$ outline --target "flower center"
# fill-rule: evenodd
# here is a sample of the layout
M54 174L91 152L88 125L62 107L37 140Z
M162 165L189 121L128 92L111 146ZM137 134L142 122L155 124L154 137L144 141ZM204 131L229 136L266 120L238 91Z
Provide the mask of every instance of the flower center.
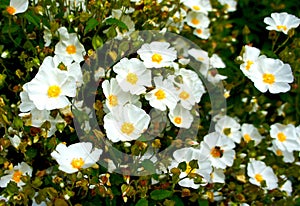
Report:
M132 84L133 85L135 85L138 80L138 78L136 74L132 73L128 73L127 78L126 78L128 82Z
M191 21L192 24L197 25L201 22L197 19L195 18L194 17Z
M73 158L73 159L71 163L72 167L78 169L80 169L84 164L84 160L81 158Z
M225 128L224 127L223 132L226 136L229 136L231 133L231 128Z
M174 118L174 122L177 124L181 124L182 122L182 118L178 116Z
M221 147L217 146L215 146L211 151L211 155L215 158L221 158L223 156L224 150L221 150Z
M60 64L59 62L58 69L59 69L63 71L67 71L67 67L61 62Z
M280 142L282 142L286 141L286 137L284 133L280 132L281 133L278 133L277 137Z
M201 10L200 9L200 7L196 5L195 4L192 8L197 11Z
M249 70L254 62L250 60L248 60L246 66L246 70Z
M256 174L255 177L256 180L260 183L264 180L261 174Z
M76 53L76 49L75 45L70 45L66 47L66 50L68 54L75 54Z
M188 92L184 91L182 91L179 95L180 98L184 100L188 99L190 96Z
M156 53L152 55L152 62L155 62L159 64L163 59L161 55Z
M246 134L243 136L245 141L248 142L252 140L251 136L248 134Z
M269 73L265 73L264 75L263 73L263 82L269 84L273 84L275 81L275 76L274 75Z
M195 170L197 169L192 169L192 168L189 164L189 162L187 162L186 165L186 169L185 173L188 174L195 173Z
M14 7L10 6L9 5L6 9L6 10L10 15L14 15L16 11L16 9Z
M287 29L288 28L284 25L278 25L277 28L278 30L282 30L286 31Z
M156 94L154 94L158 100L161 100L166 98L166 96L165 92L161 89L160 89L156 92L154 93Z
M281 150L277 149L276 152L277 157L278 156L282 156L283 154Z
M114 95L109 95L108 99L109 103L109 105L113 107L118 105L118 97Z
M126 122L124 123L123 123L121 128L121 132L126 134L129 135L135 130L133 129L135 129L133 124L131 123Z
M15 171L12 177L12 180L16 182L17 183L19 183L21 179L22 176L22 172L18 170L16 171Z
M204 61L204 58L202 57L198 57L197 60L202 61Z
M59 96L61 92L61 88L57 85L51 85L53 86L49 86L48 91L47 93L49 98L55 98Z
M197 34L199 34L199 35L203 33L202 30L203 29L196 29Z

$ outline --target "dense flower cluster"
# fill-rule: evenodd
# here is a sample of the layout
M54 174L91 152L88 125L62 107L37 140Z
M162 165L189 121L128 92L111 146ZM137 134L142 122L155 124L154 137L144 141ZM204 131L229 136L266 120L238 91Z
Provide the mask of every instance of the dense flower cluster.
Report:
M11 0L0 3L2 10L0 24L0 51L1 55L0 64L4 69L0 76L0 89L6 86L9 90L0 96L0 124L2 137L0 141L1 164L0 177L0 203L27 205L62 205L93 204L97 203L118 205L120 201L136 205L182 205L186 203L204 205L215 202L221 205L267 205L274 201L284 204L299 204L299 160L300 148L299 71L299 53L300 38L296 30L300 24L300 18L286 12L277 12L281 5L270 4L275 11L260 19L271 43L265 43L253 34L260 25L249 28L244 21L230 18L230 14L253 4L242 0L191 0L169 1L165 0L96 1L70 0L66 1L26 0ZM14 94L14 99L8 100L7 94ZM95 92L91 89L95 85L99 86ZM147 30L144 34L138 30ZM8 68L15 66L15 70Z

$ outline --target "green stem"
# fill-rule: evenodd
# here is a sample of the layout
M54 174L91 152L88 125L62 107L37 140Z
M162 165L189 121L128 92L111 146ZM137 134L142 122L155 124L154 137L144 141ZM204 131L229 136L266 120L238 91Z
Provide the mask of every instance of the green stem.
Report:
M273 52L276 54L280 48L281 48L287 43L290 38L289 35L286 40L280 45L279 45L275 51Z

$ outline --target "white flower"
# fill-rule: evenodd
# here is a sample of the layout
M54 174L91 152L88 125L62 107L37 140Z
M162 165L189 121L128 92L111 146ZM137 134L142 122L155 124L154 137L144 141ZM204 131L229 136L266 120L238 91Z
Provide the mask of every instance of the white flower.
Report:
M25 185L25 183L21 180L22 176L31 176L32 174L32 169L27 163L23 162L22 163L18 163L18 165L14 166L12 170L6 170L5 173L7 175L2 176L0 180L0 187L3 188L7 186L7 185L10 181L14 181L20 187Z
M209 59L209 64L210 68L225 68L226 66L222 59L216 54L212 54L212 55Z
M75 77L74 78L76 82L78 88L83 82L83 77L80 64L77 62L73 62L67 61L61 56L55 55L53 58L54 65L55 67L63 72L67 73L68 77L69 76Z
M200 147L201 154L202 154L208 157L208 158L211 162L212 166L218 169L225 169L227 165L228 166L232 166L234 159L235 155L235 151L233 149L235 146L234 142L230 139L217 132L213 132L204 136L204 141L201 142Z
M25 83L23 86L23 91L20 93L21 103L19 106L20 111L23 112L27 112L35 108L36 108L33 102L33 101L30 100L28 94L28 83Z
M194 103L199 103L203 94L205 93L205 89L202 82L198 76L196 72L182 68L177 71L176 74L178 79L179 77L180 81L175 81L176 77L172 76L169 78L173 80L173 82L179 89L177 90L178 98L183 107L189 110L196 104Z
M272 125L271 124L270 135L274 140L271 142L274 144L281 150L291 152L296 151L294 150L299 151L300 143L299 145L298 137L296 133L296 131L295 126L291 124L285 125L278 123L276 123Z
M212 7L210 1L204 0L192 0L194 1L188 0L183 0L183 4L192 10L192 11L199 12L206 14L208 14L209 11L212 11Z
M269 89L270 93L275 93L286 92L290 90L290 85L287 83L292 83L294 79L291 68L289 64L284 64L281 60L277 59L268 58L264 58L259 61L260 65L257 69L253 74L251 79L254 83L255 87L261 92L265 92Z
M209 26L210 22L209 18L205 14L191 11L187 14L185 21L186 21L188 25L194 28L199 28L199 27L203 28L207 28Z
M233 12L236 11L237 1L235 0L218 0L220 3L221 4L225 6L227 11L229 12Z
M92 143L88 142L80 142L67 146L62 143L58 144L56 148L51 154L52 157L57 161L59 165L59 169L69 174L74 173L80 170L81 169L85 169L90 167L94 165L99 160L101 153L102 155L102 150L100 149L94 148L94 150L92 150Z
M210 32L209 28L203 27L199 27L197 28L193 31L193 33L194 35L202 39L208 39L210 36L211 35Z
M240 66L240 68L245 75L246 76L249 78L251 78L252 73L257 70L257 68L259 65L259 58L266 58L264 57L266 56L262 56L260 57L260 50L254 47L253 47L246 45L244 46L244 50L245 48L242 59L244 63L243 62Z
M250 178L249 181L253 184L258 186L262 186L261 184L264 180L266 185L265 186L267 190L269 190L276 189L278 186L277 181L278 183L278 179L277 177L274 173L271 167L267 166L266 165L265 163L261 161L254 160L250 162L249 161L247 168L247 173Z
M10 15L14 15L16 14L25 12L28 8L28 2L29 4L28 0L10 0L10 4L6 9L6 10Z
M286 150L283 150L279 149L277 145L273 143L272 145L273 146L267 149L271 150L276 156L283 156L283 161L286 163L290 163L294 162L295 158L293 152L290 152Z
M62 27L58 29L58 30L60 37L60 41L56 44L54 53L59 56L66 59L66 61L70 61L74 60L74 61L79 63L83 61L84 59L83 57L85 54L86 53L84 47L79 41L76 33L70 33L70 35L65 27Z
M17 135L15 135L12 137L9 136L10 141L13 146L18 149L19 145L20 145L21 141L20 137Z
M168 116L171 122L176 126L182 128L186 128L186 129L190 128L191 125L193 121L193 117L189 110L185 109L184 107L179 104L177 104L177 105L174 109L169 112Z
M234 142L239 143L240 143L241 139L240 125L236 120L231 117L224 115L226 116L224 116L218 120L215 126L215 130L221 134L222 134L233 140Z
M104 127L106 131L107 136L112 142L125 141L130 141L135 140L139 138L143 132L145 132L148 127L150 120L150 116L142 109L135 106L131 104L127 104L123 107L119 107L113 112L109 113L104 116Z
M188 54L193 57L196 61L201 62L200 68L199 70L201 74L205 77L207 77L207 73L209 68L210 60L209 55L208 57L208 52L201 49L197 49L193 48L188 50Z
M103 92L106 98L106 105L109 109L111 111L119 106L123 106L125 103L130 102L132 94L124 92L119 85L116 79L114 78L113 77L110 81L106 80L102 83L102 86Z
M125 58L121 59L113 68L114 72L118 73L117 74L116 79L118 82L122 90L126 92L130 91L131 94L135 94L138 95L144 93L145 93L146 89L145 86L150 87L151 85L151 71L147 69L146 68L143 63L138 59L134 58L130 59Z
M292 186L292 182L290 180L286 180L284 184L280 187L278 188L282 191L285 191L289 197L290 196L291 196L293 190Z
M147 68L159 68L163 67L172 66L173 61L177 58L177 54L176 50L172 47L170 47L170 44L166 42L162 42L154 41L149 44L147 43L142 45L142 46L137 52Z
M186 170L180 173L179 179L180 177L181 179L178 184L181 186L186 187L190 187L196 189L200 188L200 184L195 184L193 179L188 176L189 175L194 174L198 174L202 176L206 182L209 180L211 171L212 171L212 168L209 161L207 161L207 158L201 154L199 149L196 149L191 147L189 148L183 148L176 150L173 154L174 160L170 163L172 164L168 167L169 169L176 168L177 168L179 163L184 162L186 163ZM189 163L193 160L197 160L197 163L199 168L192 168Z
M273 13L272 12L271 17L265 17L264 20L264 24L265 22L268 26L265 28L268 30L273 30L277 31L282 32L285 34L287 34L290 29L298 27L300 23L300 19L297 17L293 15L289 14L285 12L280 12L282 13Z
M53 62L52 57L46 57L43 62L38 72L34 78L28 83L27 88L27 92L30 100L33 102L37 109L42 110L47 109L45 110L50 110L57 109L65 107L70 104L70 103L67 97L75 97L76 93L76 83L74 77L70 76L67 74L61 71L56 68Z
M52 36L52 34L50 30L46 27L45 28L43 37L45 44L44 46L47 47L51 44Z
M222 169L213 168L213 170L211 174L210 175L210 181L208 182L215 183L225 183L225 177L224 170Z
M255 144L256 147L259 143L260 143L263 138L260 134L258 130L254 125L245 123L241 125L241 131L244 141L248 143L249 141L253 140Z
M150 105L153 107L162 111L164 111L168 108L170 109L174 109L178 101L178 99L176 95L176 91L172 81L169 79L162 80L162 76L158 77L154 77L155 89L149 92L145 95L146 100L148 100Z

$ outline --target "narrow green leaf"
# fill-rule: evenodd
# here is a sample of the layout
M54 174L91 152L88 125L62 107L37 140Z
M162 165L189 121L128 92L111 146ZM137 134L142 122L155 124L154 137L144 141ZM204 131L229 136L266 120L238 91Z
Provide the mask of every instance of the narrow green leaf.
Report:
M40 19L37 17L39 16L37 16L32 12L26 12L24 15L24 16L26 19L37 27L39 27L39 25Z

